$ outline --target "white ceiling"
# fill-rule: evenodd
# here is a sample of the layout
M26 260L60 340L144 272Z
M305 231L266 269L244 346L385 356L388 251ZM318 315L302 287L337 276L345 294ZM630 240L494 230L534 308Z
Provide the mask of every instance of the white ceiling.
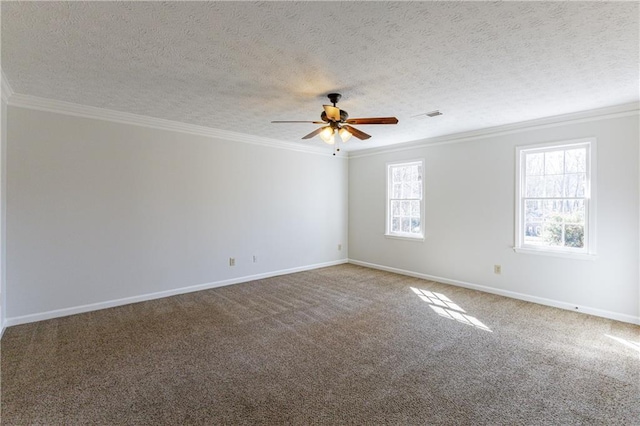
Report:
M322 145L320 138L305 142L299 139L316 128L311 124L271 124L270 120L318 120L328 92L339 91L344 97L338 105L353 117L397 116L398 126L359 126L373 137L367 141L350 141L344 148L350 150L388 145L631 102L639 101L639 3L631 2L163 2L2 2L2 68L14 92L299 143ZM445 114L439 118L418 118L414 116L438 109Z

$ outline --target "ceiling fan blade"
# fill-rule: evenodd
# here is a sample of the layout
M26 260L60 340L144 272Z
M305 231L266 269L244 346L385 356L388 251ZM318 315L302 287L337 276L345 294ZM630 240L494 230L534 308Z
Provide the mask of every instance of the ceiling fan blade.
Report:
M365 140L370 138L371 136L353 127L346 125L345 125L341 127L345 129L355 137L361 140Z
M325 122L319 121L271 121L271 123L306 123L321 124L325 124Z
M303 137L301 138L304 139L310 139L314 137L320 133L323 129L323 127L321 127Z
M397 124L399 120L395 117L374 117L370 118L354 118L346 120L347 123L352 124L364 125L371 124Z
M341 120L340 115L340 109L336 107L329 105L323 105L323 107L326 113L327 118L332 121L338 122Z

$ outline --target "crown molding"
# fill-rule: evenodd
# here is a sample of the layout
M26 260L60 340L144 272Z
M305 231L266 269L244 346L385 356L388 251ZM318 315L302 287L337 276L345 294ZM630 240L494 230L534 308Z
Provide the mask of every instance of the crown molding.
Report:
M474 140L500 136L534 130L556 127L568 124L574 124L635 115L640 115L640 102L635 102L614 106L548 117L500 126L453 134L404 143L386 147L373 148L349 152L349 158L357 158L402 151L433 146L466 142Z
M7 105L9 100L13 95L14 93L3 71L0 69L0 95L2 102L6 103Z
M224 140L308 153L327 156L333 156L333 150L329 151L320 147L304 145L273 139L260 137L241 133L174 121L90 106L11 92L7 104L13 107L17 107L36 110L51 112L80 117L134 125L195 135ZM335 156L346 158L346 154L339 153ZM5 79L3 75L3 93Z
M57 113L85 118L96 119L208 137L218 139L327 156L333 156L334 152L319 147L304 145L230 131L118 111L16 93L12 90L4 73L0 71L2 83L2 101L11 106ZM447 144L452 144L558 126L640 114L640 102L634 102L608 107L554 116L505 125L403 143L390 146L350 151L340 151L335 157L357 158Z

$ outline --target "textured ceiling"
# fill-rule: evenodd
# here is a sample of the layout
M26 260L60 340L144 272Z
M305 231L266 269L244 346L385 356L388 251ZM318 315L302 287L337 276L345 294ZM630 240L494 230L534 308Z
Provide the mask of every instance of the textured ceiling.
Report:
M2 2L2 67L14 92L284 140L321 146L322 140L300 141L300 137L316 128L311 124L271 124L270 120L318 120L327 92L338 91L344 95L339 105L353 117L396 115L400 121L396 126L359 126L373 136L370 140L349 142L345 148L358 149L399 143L561 114L639 101L639 2L416 2ZM445 114L437 118L414 118L419 114L438 109Z

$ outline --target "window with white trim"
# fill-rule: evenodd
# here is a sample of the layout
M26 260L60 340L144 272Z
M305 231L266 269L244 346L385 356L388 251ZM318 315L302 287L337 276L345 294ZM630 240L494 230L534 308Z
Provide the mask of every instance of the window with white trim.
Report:
M595 254L595 201L593 196L595 163L595 140L590 139L562 143L517 147L517 163L516 250L566 254Z
M387 164L387 195L386 218L386 235L390 236L420 239L424 237L423 227L424 223L423 188L424 159L413 161Z

